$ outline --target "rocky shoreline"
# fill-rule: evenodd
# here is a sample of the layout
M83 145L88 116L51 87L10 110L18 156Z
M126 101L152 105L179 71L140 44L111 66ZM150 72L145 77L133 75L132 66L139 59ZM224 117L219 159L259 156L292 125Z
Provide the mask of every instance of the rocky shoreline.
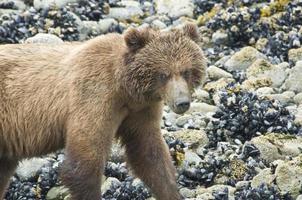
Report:
M64 41L73 41L86 40L101 34L112 32L122 32L130 26L149 26L161 29L170 28L188 22L194 22L198 24L202 40L200 44L208 59L208 76L204 87L196 90L193 96L194 100L189 111L183 115L177 115L165 106L162 123L162 131L178 171L178 185L183 196L190 200L302 200L302 46L302 1L298 0L256 0L218 0L214 1L194 0L156 0L152 1L142 0L138 1L124 0L25 0L5 0L0 2L0 44L13 43L60 43ZM58 200L69 200L68 189L63 187L58 176L60 165L64 159L63 151L43 157L24 161L19 166L6 195L6 200L33 200L37 199ZM114 146L112 155L106 167L102 189L104 200L153 199L150 192L139 179L133 177L131 171L124 162L123 153L117 142Z

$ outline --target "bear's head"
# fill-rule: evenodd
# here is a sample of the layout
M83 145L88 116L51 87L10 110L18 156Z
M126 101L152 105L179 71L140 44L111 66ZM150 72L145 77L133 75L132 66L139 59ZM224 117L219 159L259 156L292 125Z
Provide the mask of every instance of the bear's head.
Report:
M206 66L206 61L202 51L197 42L199 38L198 30L195 24L186 24L181 28L168 31L162 31L145 28L140 30L136 29L131 29L126 32L124 36L127 47L127 51L124 57L124 65L125 69L122 76L123 84L129 95L139 101L159 101L164 100L175 113L183 113L189 109L191 100L191 96L193 89L201 84L205 80Z

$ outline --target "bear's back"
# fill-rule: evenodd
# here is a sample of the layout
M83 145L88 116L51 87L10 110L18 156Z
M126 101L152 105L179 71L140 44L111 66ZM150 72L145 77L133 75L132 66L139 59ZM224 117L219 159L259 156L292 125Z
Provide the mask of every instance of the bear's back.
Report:
M19 154L30 156L33 154L42 154L62 146L64 131L64 118L67 111L65 104L68 93L68 83L65 81L68 73L67 69L65 70L62 61L63 57L74 47L71 45L62 45L58 46L48 45L25 44L23 45L4 45L0 46L0 155L18 157ZM8 151L10 155L5 155Z

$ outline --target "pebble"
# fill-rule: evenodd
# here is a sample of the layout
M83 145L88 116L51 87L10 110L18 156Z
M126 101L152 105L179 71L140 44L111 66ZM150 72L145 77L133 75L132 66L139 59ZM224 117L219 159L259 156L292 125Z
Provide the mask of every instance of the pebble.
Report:
M208 77L212 80L217 80L221 78L231 78L233 77L232 74L227 72L222 69L215 66L211 66L207 68L207 73Z
M252 63L258 59L263 58L265 58L265 56L257 50L255 48L251 47L248 46L243 48L238 52L235 53L230 59L226 61L225 66L226 67L228 71L241 70L246 70Z
M291 69L289 73L289 77L286 80L284 84L284 88L287 90L293 91L298 93L301 92L302 92L302 82L301 78L302 74L302 61L298 61L295 66Z

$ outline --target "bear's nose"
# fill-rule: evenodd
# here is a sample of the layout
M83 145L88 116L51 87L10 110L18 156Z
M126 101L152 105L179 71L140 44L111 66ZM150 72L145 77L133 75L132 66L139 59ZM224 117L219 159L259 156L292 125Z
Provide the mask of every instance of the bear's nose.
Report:
M187 100L186 98L184 99L180 99L175 102L175 104L180 113L183 113L188 110L190 106L190 102L188 98Z

